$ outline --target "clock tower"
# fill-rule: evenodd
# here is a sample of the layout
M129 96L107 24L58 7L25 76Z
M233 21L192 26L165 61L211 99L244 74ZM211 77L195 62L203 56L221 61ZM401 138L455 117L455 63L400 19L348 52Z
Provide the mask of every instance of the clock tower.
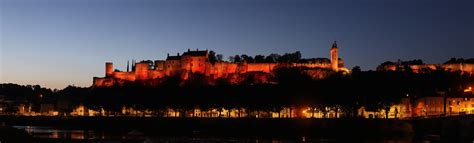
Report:
M334 71L338 71L339 67L338 68L339 63L338 58L339 60L338 55L338 49L336 41L334 41L330 50L331 67Z

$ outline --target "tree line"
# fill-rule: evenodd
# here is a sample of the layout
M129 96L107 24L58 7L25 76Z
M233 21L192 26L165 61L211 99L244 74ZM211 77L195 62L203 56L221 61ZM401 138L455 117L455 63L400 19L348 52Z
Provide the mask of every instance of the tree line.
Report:
M302 56L300 51L290 53L286 53L282 55L274 53L267 55L267 56L259 54L254 56L249 55L245 54L239 55L229 56L227 62L238 63L244 62L251 63L293 63L300 62L306 59L302 59ZM221 54L216 54L212 49L209 53L209 61L212 63L225 61L224 56Z

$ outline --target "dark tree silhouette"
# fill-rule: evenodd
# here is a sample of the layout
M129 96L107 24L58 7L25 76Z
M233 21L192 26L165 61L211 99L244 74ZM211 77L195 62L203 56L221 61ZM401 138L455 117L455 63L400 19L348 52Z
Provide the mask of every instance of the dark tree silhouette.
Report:
M265 57L264 55L256 55L254 59L256 63L265 63L266 62Z
M242 58L238 55L235 55L233 59L234 64L235 63L239 63L242 62Z
M218 60L217 56L216 58L216 53L215 52L211 50L208 55L209 62L212 64L215 64Z

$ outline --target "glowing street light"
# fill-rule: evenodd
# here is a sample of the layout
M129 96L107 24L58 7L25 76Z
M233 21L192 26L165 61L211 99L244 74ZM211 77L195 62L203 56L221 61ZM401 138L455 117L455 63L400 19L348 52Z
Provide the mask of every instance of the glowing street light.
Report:
M465 92L472 92L472 87L468 87L468 88L463 91Z

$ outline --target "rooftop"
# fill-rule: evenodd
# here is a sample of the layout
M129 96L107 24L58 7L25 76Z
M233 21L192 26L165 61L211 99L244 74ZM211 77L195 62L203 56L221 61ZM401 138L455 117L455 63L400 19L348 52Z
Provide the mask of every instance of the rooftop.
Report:
M188 51L183 53L183 56L188 56L186 55L193 56L207 56L208 52L209 51L205 50L199 51L198 49L195 51L190 51L188 48Z
M180 60L181 58L181 56L167 56L166 60Z

